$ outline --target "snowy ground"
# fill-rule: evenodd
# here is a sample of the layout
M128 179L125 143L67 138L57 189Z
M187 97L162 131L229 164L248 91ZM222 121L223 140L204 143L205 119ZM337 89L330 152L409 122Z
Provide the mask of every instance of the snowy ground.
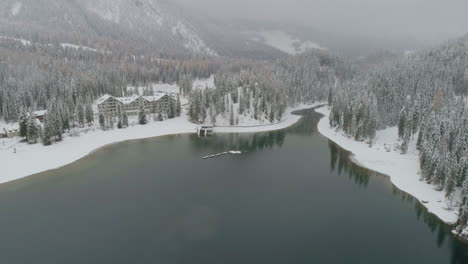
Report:
M192 90L198 90L211 89L216 88L215 86L214 79L214 75L212 75L208 78L204 79L195 79L193 83Z
M60 43L60 46L65 49L67 48L72 49L78 50L80 49L88 51L97 52L99 51L97 50L89 47L83 46L78 45L69 43Z
M0 40L4 39L5 40L11 40L19 42L24 46L31 46L31 41L20 38L16 38L5 36L0 36Z
M324 115L318 125L319 132L345 149L353 153L352 161L359 165L369 169L389 176L391 181L396 187L418 199L429 211L434 214L447 224L455 224L458 218L458 208L456 206L458 199L451 202L445 198L444 192L435 190L435 186L420 181L418 153L415 146L415 139L410 144L408 154L402 155L396 147L402 143L398 143L397 128L390 128L383 130L377 132L376 139L374 145L370 148L368 143L355 141L344 134L340 131L337 131L329 126L329 121L328 117L330 112L328 106L319 108L315 111ZM458 193L455 197L459 197Z
M93 151L104 146L122 141L160 136L173 134L196 133L197 125L189 122L185 113L181 117L161 122L155 122L150 119L150 123L144 126L134 124L125 129L117 129L105 131L92 127L83 132L78 136L64 135L64 141L46 147L39 143L31 145L29 144L18 142L18 139L0 139L0 183L8 182L34 174L52 169L58 168L75 161L87 155ZM313 107L315 105L301 105L294 108L288 108L283 121L279 123L267 126L249 127L236 127L215 129L215 132L222 133L271 131L285 128L297 122L302 117L290 114L296 110Z
M291 114L295 111L301 109L305 109L315 107L325 103L323 102L318 102L313 104L303 104L293 108L287 108L283 117L283 119L279 122L271 124L259 125L253 125L255 124L240 126L217 126L213 129L215 133L241 133L256 132L260 132L276 130L282 129L290 126L294 124L300 120L302 116Z

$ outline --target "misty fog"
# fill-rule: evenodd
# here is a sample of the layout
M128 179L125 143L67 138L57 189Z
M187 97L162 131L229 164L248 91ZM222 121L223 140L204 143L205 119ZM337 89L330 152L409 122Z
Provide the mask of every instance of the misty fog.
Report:
M245 19L266 22L284 22L310 26L318 30L339 34L352 34L366 37L387 38L410 38L422 42L439 42L450 38L454 38L464 34L468 23L468 17L465 12L468 8L468 1L462 0L450 0L446 1L438 0L290 0L286 1L272 0L166 0L178 2L193 12L200 12L207 16L220 18Z

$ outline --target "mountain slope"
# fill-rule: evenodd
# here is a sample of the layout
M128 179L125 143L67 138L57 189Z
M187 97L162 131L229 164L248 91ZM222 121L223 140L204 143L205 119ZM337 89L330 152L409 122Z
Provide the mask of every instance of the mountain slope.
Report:
M215 51L209 47L190 24L176 14L171 6L155 0L63 0L59 1L51 0L3 0L0 4L0 35L19 36L45 42L50 39L61 42L69 42L91 46L90 43L100 46L126 46L131 49L144 50L173 54L179 54L218 55Z
M201 14L195 14L166 0L1 0L0 5L0 36L23 38L34 42L51 43L69 43L101 50L138 54L144 53L189 56L193 55L214 56L230 56L269 59L302 52L309 48L318 48L324 46L320 41L315 41L313 37L302 35L293 27L286 27L279 25L268 25L252 26L251 22L228 21L217 19L211 19Z

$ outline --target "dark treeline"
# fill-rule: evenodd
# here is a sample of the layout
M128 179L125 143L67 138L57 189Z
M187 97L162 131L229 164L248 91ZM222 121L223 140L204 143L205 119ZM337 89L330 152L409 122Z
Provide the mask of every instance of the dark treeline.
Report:
M418 53L406 58L383 64L369 73L363 74L351 81L340 83L330 96L329 102L332 106L330 117L330 124L341 129L357 140L369 140L371 145L377 129L397 126L401 144L400 149L403 155L407 152L411 140L417 141L417 149L419 150L421 178L445 193L447 198L452 201L457 188L462 189L462 199L458 229L460 233L467 226L468 216L468 116L466 101L466 72L468 65L467 47L464 39L448 43L440 47Z

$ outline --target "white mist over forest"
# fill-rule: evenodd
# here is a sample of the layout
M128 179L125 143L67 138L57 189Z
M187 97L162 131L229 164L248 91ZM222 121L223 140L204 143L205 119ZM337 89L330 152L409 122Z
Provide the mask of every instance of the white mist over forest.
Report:
M349 35L353 34L370 37L383 38L391 37L396 38L412 38L419 41L439 42L451 38L458 37L465 33L468 20L466 13L468 9L468 1L460 0L394 0L390 1L384 0L292 0L288 1L268 0L239 0L235 1L227 0L171 0L179 3L195 12L202 12L209 16L238 19L245 19L260 21L286 22L311 26L318 30Z

